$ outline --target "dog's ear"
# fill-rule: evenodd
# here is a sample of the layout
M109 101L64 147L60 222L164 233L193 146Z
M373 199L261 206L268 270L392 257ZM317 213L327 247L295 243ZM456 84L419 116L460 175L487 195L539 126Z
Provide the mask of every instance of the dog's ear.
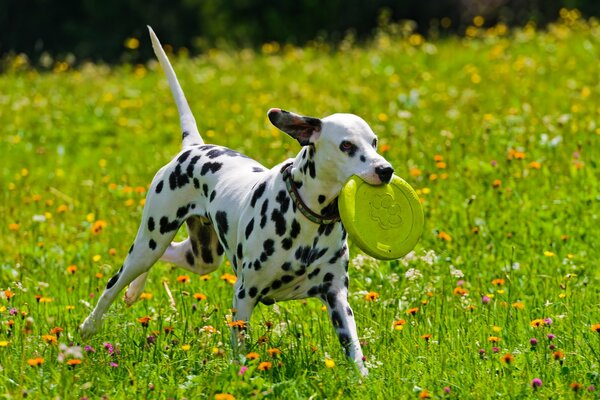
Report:
M313 144L320 135L322 123L320 119L316 118L303 116L290 112L276 108L273 108L268 111L268 117L272 124L298 141L303 146Z

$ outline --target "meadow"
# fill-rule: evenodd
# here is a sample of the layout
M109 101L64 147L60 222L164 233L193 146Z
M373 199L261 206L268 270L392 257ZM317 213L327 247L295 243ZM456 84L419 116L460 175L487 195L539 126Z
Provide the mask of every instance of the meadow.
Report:
M558 21L542 31L531 24L514 30L502 25L486 28L477 17L463 36L431 40L393 25L384 28L368 43L357 44L350 37L335 48L318 41L300 49L269 42L257 50L214 50L193 58L184 49L170 56L205 140L239 150L270 167L299 152L297 142L270 126L265 111L275 106L319 117L340 111L361 115L380 137L379 150L420 194L425 215L425 231L414 252L399 261L376 261L351 248L350 297L371 375L363 379L345 357L321 303L314 299L257 306L249 330L248 354L241 360L233 360L229 329L233 277L229 262L208 276L197 276L160 261L152 270L142 299L129 309L118 300L106 315L103 332L84 342L77 329L124 258L134 238L151 178L180 150L179 118L163 74L157 64L111 66L50 60L51 71L35 69L23 55L10 58L0 78L0 216L0 395L4 398L172 398L176 399L317 398L393 399L398 398L597 398L600 394L600 228L600 23L583 19L576 10L563 10ZM126 47L150 46L149 38L129 39Z

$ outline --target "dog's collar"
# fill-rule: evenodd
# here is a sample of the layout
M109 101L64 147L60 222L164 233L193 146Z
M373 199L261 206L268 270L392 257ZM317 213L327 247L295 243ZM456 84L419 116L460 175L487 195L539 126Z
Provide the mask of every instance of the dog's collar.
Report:
M340 216L336 213L335 215L325 216L319 214L310 209L303 201L293 180L291 173L292 164L291 164L282 171L283 179L286 184L287 190L295 205L305 217L314 223L324 225L328 225L336 222L340 220Z

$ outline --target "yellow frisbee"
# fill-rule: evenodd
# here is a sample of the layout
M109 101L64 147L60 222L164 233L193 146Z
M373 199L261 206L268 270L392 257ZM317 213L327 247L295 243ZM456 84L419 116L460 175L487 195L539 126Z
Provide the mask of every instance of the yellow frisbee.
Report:
M389 184L378 186L370 185L357 176L353 176L344 184L339 197L339 211L342 222L350 237L366 254L379 259L388 260L400 258L412 250L420 238L423 229L424 219L422 208L418 196L411 186L400 177L393 175Z

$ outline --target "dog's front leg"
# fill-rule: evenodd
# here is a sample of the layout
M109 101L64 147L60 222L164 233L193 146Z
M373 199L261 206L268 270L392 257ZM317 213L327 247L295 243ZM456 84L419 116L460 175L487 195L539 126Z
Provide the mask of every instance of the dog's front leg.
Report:
M341 344L347 356L355 362L362 375L368 375L368 371L365 365L365 361L358 337L356 325L353 312L348 302L347 296L348 292L344 286L332 286L327 293L324 294L322 298L328 308L328 312Z
M241 279L238 279L234 288L233 312L231 326L231 336L234 358L238 358L245 353L245 339L247 334L248 324L250 320L252 312L256 304L254 300L246 293Z

